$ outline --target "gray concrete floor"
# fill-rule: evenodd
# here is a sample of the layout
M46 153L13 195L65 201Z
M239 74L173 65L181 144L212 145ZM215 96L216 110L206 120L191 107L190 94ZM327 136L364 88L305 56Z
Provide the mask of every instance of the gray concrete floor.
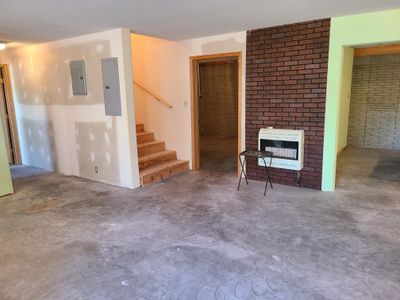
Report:
M400 205L399 152L378 152L362 150L347 150L340 157L338 188L335 193L327 193L276 184L263 198L263 182L252 181L236 193L236 179L232 174L204 171L192 172L134 191L52 173L33 176L34 170L28 168L29 176L15 179L15 195L0 198L0 299L287 299L400 299Z
M14 181L21 178L25 178L39 175L49 173L48 171L38 168L28 167L21 165L11 165L10 169L12 177Z

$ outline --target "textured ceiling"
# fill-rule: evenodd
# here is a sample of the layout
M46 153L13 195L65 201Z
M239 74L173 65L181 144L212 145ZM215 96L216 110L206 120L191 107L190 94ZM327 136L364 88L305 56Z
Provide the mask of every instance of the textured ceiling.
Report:
M400 0L139 0L0 0L0 40L20 42L38 42L54 40L69 37L120 27L129 28L137 33L177 40L240 31L315 19L395 8L400 8Z

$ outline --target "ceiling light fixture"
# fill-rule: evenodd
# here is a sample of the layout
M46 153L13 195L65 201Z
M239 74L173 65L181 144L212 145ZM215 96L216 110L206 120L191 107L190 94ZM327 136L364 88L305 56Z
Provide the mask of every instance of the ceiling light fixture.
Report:
M0 51L6 49L7 45L7 43L3 41L0 41Z

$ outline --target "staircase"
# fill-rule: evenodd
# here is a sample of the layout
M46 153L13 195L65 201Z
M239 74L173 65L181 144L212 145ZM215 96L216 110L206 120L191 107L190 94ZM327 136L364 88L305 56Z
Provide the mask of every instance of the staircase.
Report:
M155 141L153 133L144 131L144 124L137 124L136 127L138 148L139 166L139 170L141 185L143 186L166 179L167 178L186 172L189 168L189 162L184 160L177 160L176 151L166 150L164 141Z

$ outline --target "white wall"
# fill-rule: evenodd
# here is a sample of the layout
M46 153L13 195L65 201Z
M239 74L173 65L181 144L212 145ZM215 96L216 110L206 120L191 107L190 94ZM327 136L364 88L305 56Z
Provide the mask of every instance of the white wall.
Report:
M190 95L190 56L194 56L230 52L242 52L242 145L244 145L245 85L246 32L235 33L175 42L133 34L131 36L134 77L171 103L173 108L169 109L156 101L147 93L139 87L135 86L135 109L138 123L144 123L146 131L154 131L157 139L166 141L167 148L177 150L178 158L191 161L191 118Z
M9 63L11 68L18 127L21 144L23 164L29 165L87 178L116 185L133 188L139 186L136 143L130 40L130 32L125 29L115 29L108 31L42 44L8 50L0 56L0 63ZM105 116L101 69L101 58L118 57L122 110L122 117ZM69 61L85 59L88 96L73 96L70 79ZM94 173L95 165L100 169L98 174Z

